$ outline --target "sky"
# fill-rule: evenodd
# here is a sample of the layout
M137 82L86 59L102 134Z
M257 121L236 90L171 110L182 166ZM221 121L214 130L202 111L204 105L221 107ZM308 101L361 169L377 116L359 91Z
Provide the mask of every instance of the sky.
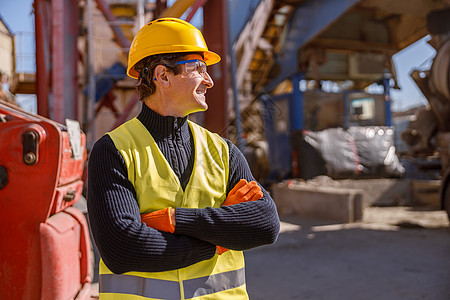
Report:
M429 104L409 74L414 70L428 70L431 66L432 60L437 52L426 42L430 39L429 35L399 52L394 55L393 58L397 74L397 78L398 84L401 89L402 90L392 89L391 96L393 100L393 111L403 111L413 107Z
M435 54L434 49L427 44L428 36L412 45L393 56L393 60L396 68L398 83L401 89L397 90L391 89L392 111L403 111L413 107L423 105L428 103L428 102L408 74L414 69L428 69ZM21 37L16 46L21 48L15 51L20 52L22 48L25 56L23 60L17 59L17 69L27 71L33 70L34 62L31 57L34 50L34 20L32 4L34 0L0 0L0 15L13 33ZM32 102L34 98L29 96L19 96L19 101L23 101L27 105Z

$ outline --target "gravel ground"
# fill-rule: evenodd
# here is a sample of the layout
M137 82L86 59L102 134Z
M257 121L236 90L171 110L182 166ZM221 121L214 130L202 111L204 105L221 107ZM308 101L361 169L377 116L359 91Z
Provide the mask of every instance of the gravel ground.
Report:
M360 300L404 300L428 299L433 300L450 300L450 232L448 219L444 211L414 207L395 206L397 207L365 207L363 220L357 223L335 224L292 216L282 216L282 228L278 241L273 245L258 248L245 252L247 271L247 286L251 300L269 299Z

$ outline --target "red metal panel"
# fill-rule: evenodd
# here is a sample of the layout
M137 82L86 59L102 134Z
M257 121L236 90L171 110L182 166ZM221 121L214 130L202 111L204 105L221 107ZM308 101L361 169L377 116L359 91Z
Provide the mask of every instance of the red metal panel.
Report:
M90 286L91 279L89 274L90 256L90 249L88 228L86 219L80 211L70 206L64 211L54 215L45 222L40 224L40 228L43 268L41 299L51 299L55 300L72 299L80 299L78 294L82 286Z
M80 226L72 216L62 212L51 217L44 223L40 223L40 230L42 261L42 286L41 299L74 299L79 289L80 268L79 261Z
M0 101L0 114L5 115L6 122L0 122L0 140L5 142L0 143L0 165L7 173L7 180L2 180L3 184L0 188L0 217L2 221L0 228L0 252L1 262L0 283L0 299L40 299L42 281L41 244L39 228L41 223L45 223L50 214L66 209L80 197L82 186L80 179L82 175L82 165L84 160L75 162L70 154L72 150L67 140L67 134L61 130L62 126L50 120L18 110L12 106ZM35 134L37 147L35 152L37 159L34 163L26 164L25 156L23 135L30 131ZM86 159L84 139L82 133L82 150ZM60 171L72 167L71 171ZM62 168L62 164L68 164Z
M80 178L80 174L83 174L84 162L87 157L86 152L83 145L87 144L86 143L86 138L83 133L81 136L81 144L83 155L83 159L79 160L74 160L71 151L65 151L61 154L62 156L60 175L58 182L59 186L67 184L76 180ZM61 132L62 138L62 149L71 149L69 137L67 131Z
M45 221L49 213L55 191L59 171L61 139L58 128L49 123L43 122L31 122L24 120L15 120L0 124L0 138L8 143L0 143L0 164L7 169L9 182L0 192L0 217L2 221L0 232L2 243L0 243L0 255L2 259L2 272L0 272L0 299L39 299L41 291L41 262L39 228L38 224ZM40 128L39 161L34 165L26 165L22 158L22 142L21 137L24 132L33 127L29 125L35 125L33 129Z
M212 77L215 84L213 88L208 90L207 95L207 101L209 108L205 113L204 122L205 127L213 132L220 133L223 137L228 137L228 97L227 97L229 85L228 80L228 53L226 4L226 0L218 0L214 1L208 1L204 6L204 22L203 33L209 49L219 54L222 59L219 63L209 67L208 71Z

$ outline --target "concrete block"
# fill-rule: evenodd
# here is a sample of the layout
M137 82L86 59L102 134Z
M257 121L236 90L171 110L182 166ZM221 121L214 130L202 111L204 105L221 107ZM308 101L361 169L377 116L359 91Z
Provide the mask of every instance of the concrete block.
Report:
M440 198L439 193L441 182L440 180L411 180L411 191L414 204L423 205L431 208L440 209Z
M284 183L280 183L272 187L272 196L277 206L280 215L287 214L292 214L305 217L321 219L343 223L354 222L362 219L363 213L363 190L331 187L312 187L304 185L295 185L289 186Z
M389 206L408 205L412 204L411 189L411 180L404 178L377 178L375 179L348 179L338 180L335 182L339 183L339 187L344 188L355 189L362 190L364 194L363 199L364 200L363 207L378 206L384 207Z

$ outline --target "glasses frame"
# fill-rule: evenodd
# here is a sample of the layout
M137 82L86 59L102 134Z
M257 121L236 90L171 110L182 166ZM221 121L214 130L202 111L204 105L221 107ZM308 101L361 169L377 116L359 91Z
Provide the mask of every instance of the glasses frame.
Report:
M206 75L207 71L207 65L205 61L198 59L190 59L192 60L187 60L179 61L174 65L184 65L184 70L186 73L190 73L194 71L197 71L200 75L204 77Z

